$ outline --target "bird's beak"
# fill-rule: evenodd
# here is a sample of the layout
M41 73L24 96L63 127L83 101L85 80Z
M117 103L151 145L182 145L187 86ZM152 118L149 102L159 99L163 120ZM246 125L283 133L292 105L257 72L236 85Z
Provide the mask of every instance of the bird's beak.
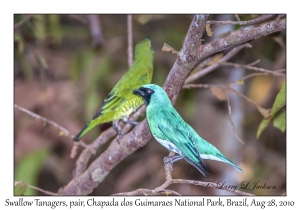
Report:
M142 97L146 95L145 94L142 90L138 89L137 89L133 90L133 92L134 94L142 96Z

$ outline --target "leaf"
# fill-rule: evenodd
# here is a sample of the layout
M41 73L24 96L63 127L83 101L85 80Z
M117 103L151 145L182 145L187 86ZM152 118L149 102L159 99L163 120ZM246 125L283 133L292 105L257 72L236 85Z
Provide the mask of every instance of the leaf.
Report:
M270 122L270 120L268 119L263 119L260 124L258 128L256 137L259 138L264 129L267 127Z
M27 184L23 181L15 181L14 186L14 196L21 196L25 194L27 188Z
M178 53L175 49L168 45L169 44L164 43L162 50L163 51L169 52L170 51L175 54L179 54Z
M37 185L38 175L40 172L43 166L45 161L49 154L49 150L47 149L39 149L41 150L34 151L28 154L20 160L16 167L15 174L15 180L22 180L26 183L30 185L35 186ZM36 191L34 189L28 188L25 193L24 195L36 195Z
M220 100L227 100L227 96L224 91L223 88L219 87L213 87L209 88L211 89L213 95L214 95Z
M274 127L278 128L280 130L283 132L286 130L286 110L285 110L278 112L274 117L274 121L273 123Z
M286 84L285 82L281 89L277 95L275 100L269 117L273 117L275 113L281 109L282 107L286 105Z

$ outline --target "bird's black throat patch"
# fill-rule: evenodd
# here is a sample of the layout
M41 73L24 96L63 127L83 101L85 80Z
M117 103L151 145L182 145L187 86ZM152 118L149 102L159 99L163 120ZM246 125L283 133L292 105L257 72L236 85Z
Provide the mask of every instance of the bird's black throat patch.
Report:
M149 105L151 99L151 95L155 92L152 89L148 88L141 87L141 88L134 90L133 91L134 94L141 96L144 100L147 106L148 105Z

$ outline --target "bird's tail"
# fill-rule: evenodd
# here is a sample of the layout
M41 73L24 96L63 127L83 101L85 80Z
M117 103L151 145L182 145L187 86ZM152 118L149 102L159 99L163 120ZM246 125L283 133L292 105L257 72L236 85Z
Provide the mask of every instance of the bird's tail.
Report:
M90 130L95 126L94 124L90 122L91 123L89 123L76 135L73 139L74 141L78 141Z
M201 172L203 176L205 176L209 175L208 169L207 168L204 162L201 158L200 156L199 159L200 159L199 162L195 162L190 159L191 158L185 157L184 158L185 160L196 168L197 168L199 172Z
M244 171L235 164L223 155L218 158L222 159L219 161L222 161L228 164L229 164L238 170L238 171L242 172Z

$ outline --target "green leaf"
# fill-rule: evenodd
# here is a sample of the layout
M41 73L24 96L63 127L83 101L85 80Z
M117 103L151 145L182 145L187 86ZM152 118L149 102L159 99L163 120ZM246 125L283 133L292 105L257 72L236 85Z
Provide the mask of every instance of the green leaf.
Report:
M16 167L15 174L15 180L21 180L28 184L33 186L37 186L37 181L38 175L40 172L43 166L45 161L49 154L49 150L47 149L39 149L41 150L34 151L28 154L20 160ZM24 195L36 195L36 191L34 189L28 188L25 193Z
M274 121L273 123L274 127L278 128L279 129L283 132L286 130L286 110L285 110L278 112L274 117Z
M270 113L270 117L273 117L275 114L277 112L284 106L286 105L286 82L282 87L278 94L277 95L273 105L272 109Z
M263 119L260 124L258 128L256 137L259 138L264 129L267 127L270 122L270 120L268 119Z
M27 188L27 184L25 182L21 181L15 181L14 186L14 195L17 196L21 196L25 194Z

